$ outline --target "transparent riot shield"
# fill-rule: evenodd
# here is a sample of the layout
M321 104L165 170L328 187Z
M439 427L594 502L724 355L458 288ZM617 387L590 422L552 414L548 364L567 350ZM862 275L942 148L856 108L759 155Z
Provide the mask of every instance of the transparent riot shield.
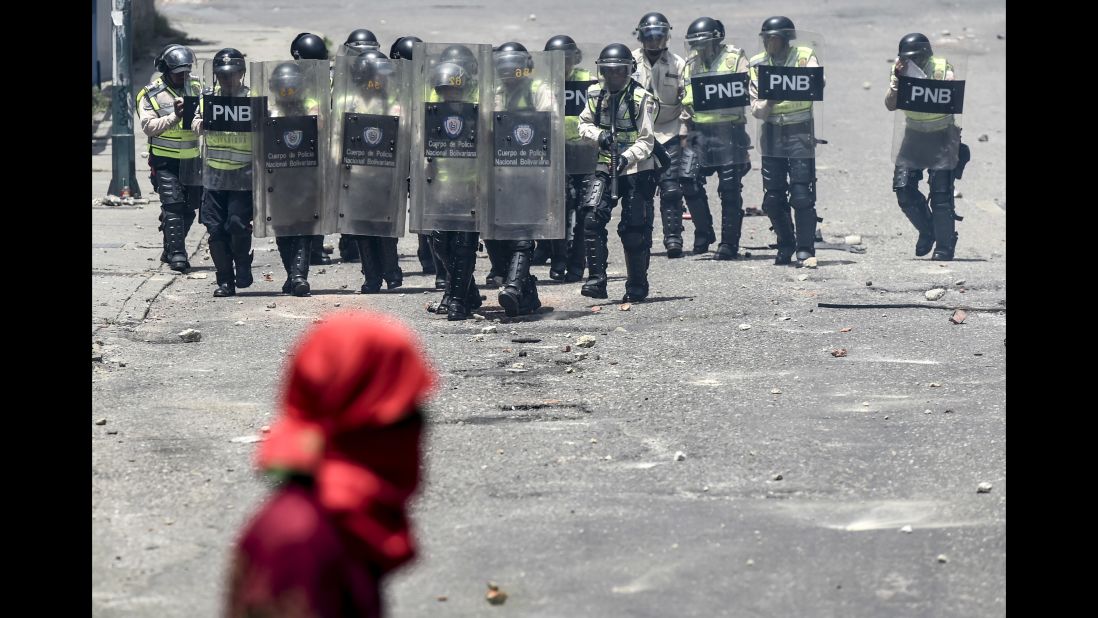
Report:
M202 185L211 190L253 191L253 137L260 112L258 102L250 97L250 89L246 83L246 72L214 75L211 61L200 61L203 65L203 79L204 89L198 107L198 115L201 119L201 134L203 145L203 162Z
M481 233L485 239L509 240L565 238L564 133L564 52L556 50L547 52L506 51L493 53L493 95L491 99L492 131L492 199L488 200L488 208L481 220Z
M961 128L968 53L961 45L939 41L932 43L932 55L912 58L898 58L891 68L897 83L897 110L893 113L894 121L892 160L899 167L913 169L947 170L956 168L961 157Z
M594 64L604 45L592 43L577 43L578 50L571 52L565 52L564 118L565 160L566 174L570 175L579 174L584 175L594 173L598 156L598 146L596 142L580 137L578 129L579 121L578 117L587 104L588 90L591 86L598 84L598 72Z
M253 180L256 215L256 237L302 235L323 235L336 230L336 201L326 199L326 169L329 161L330 81L328 60L291 60L284 61L253 62L250 66L251 95L261 97L259 121L253 143Z
M687 148L694 152L701 167L717 167L749 164L752 145L747 130L747 118L749 114L749 95L748 52L733 45L712 43L691 46L687 43L685 78L687 91L683 102L692 110L693 125L688 134Z
M478 223L493 193L488 190L492 168L490 103L492 95L492 49L490 45L429 43L415 42L413 55L411 178L411 203L410 230L421 234L432 230L478 232Z
M823 39L819 34L798 29L783 45L780 36L774 35L776 51L774 55L766 52L766 37L759 36L759 50L749 61L752 86L756 88L760 100L772 101L766 119L756 119L756 145L761 155L788 158L815 158L818 140L815 129L821 123L824 86L823 63Z
M332 105L329 196L336 201L338 214L338 231L342 233L374 236L399 237L404 235L407 191L407 170L410 142L411 61L391 60L383 56L344 55L336 58Z
M194 118L198 111L199 98L208 83L204 77L211 60L196 60L196 64L192 66L192 70L183 88L184 109L182 123L183 128L190 129ZM185 186L203 186L202 174L203 168L201 156L193 158L180 160L180 166L179 179ZM199 139L199 146L201 151L201 139Z

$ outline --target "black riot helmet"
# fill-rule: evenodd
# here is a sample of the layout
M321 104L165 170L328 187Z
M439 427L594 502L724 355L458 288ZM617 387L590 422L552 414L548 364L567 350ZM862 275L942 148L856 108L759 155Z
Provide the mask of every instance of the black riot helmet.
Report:
M163 49L156 61L156 69L163 74L173 73L173 74L190 72L195 61L195 56L193 52L185 46L178 44L170 44Z
M268 80L268 84L271 95L280 101L285 102L299 101L304 98L304 76L300 67L295 62L285 62L278 65L272 70Z
M220 74L226 74L236 72L244 73L246 68L245 57L242 52L234 48L223 48L214 55L213 60L213 71L215 75Z
M312 33L301 33L292 41L290 50L292 57L299 60L303 59L324 60L328 59L328 51L322 38Z
M595 63L599 72L600 80L605 88L611 92L618 92L628 84L631 75L636 69L636 62L629 48L623 44L617 43L606 46Z
M469 48L463 45L458 44L449 46L440 53L439 62L452 62L457 64L463 68L468 77L475 77L478 73L478 65L477 58Z
M394 68L391 60L378 50L367 50L352 61L351 68L351 75L354 83L369 90L384 90L389 76L393 74Z
M380 45L374 33L366 29L356 29L349 34L345 42L343 51L349 56L358 55L368 50L375 50L380 49Z
M532 57L524 45L517 42L507 42L494 49L493 56L496 72L498 78L506 81L529 77L534 65Z
M661 51L666 49L669 41L669 32L672 28L668 20L662 13L651 12L642 16L634 32L638 40L646 51Z
M764 21L760 30L760 36L763 37L778 35L785 39L787 42L796 38L795 26L790 18L782 16L774 16Z
M472 80L461 64L451 61L437 63L432 69L430 85L444 101L457 101L462 99L464 95L472 86Z
M898 48L898 56L901 58L909 59L921 65L934 54L929 40L923 33L911 33L906 35L900 40Z
M405 36L397 39L391 47L389 55L391 59L413 59L414 42L422 42L422 39L415 36Z
M571 73L572 69L581 63L583 58L582 53L574 40L569 35L555 35L547 41L544 47L544 51L560 50L565 52L566 73Z
M700 17L691 23L687 30L686 39L687 43L692 47L699 47L707 45L718 45L723 42L725 35L723 24L719 20L708 17Z

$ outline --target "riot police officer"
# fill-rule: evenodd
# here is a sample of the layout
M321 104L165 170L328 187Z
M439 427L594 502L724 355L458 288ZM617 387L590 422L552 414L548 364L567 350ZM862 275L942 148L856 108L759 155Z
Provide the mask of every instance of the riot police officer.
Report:
M183 45L173 44L165 47L156 59L156 69L162 74L136 94L136 101L141 129L148 136L150 179L161 200L161 229L163 233L163 250L161 261L168 263L171 269L178 272L187 272L190 267L185 244L186 236L194 220L202 198L199 176L201 163L198 138L189 126L185 127L183 117L184 107L183 96L198 96L202 84L189 76L196 59L193 52Z
M208 245L214 263L218 288L214 293L215 298L234 296L237 288L248 288L253 282L251 268L253 257L251 248L253 208L252 179L252 134L248 132L235 132L208 130L200 114L194 121L193 129L205 136L205 169L203 175L205 189L201 211L201 221L209 232ZM212 70L216 83L205 94L230 97L248 97L251 90L243 83L246 71L244 54L233 48L224 48L213 55ZM200 103L200 109L205 109L205 96Z
M815 140L811 101L779 101L758 99L758 65L813 67L820 66L814 50L806 45L791 45L797 35L794 24L788 17L776 16L763 21L760 34L765 51L755 55L749 61L751 109L753 115L762 121L759 139L762 152L763 208L770 219L777 238L776 265L789 265L795 250L798 262L802 262L815 255L817 215L816 207Z
M556 105L551 91L544 82L530 77L534 62L526 47L516 42L508 42L500 46L493 54L498 85L494 111L550 111ZM498 243L506 258L508 265L502 289L497 299L509 317L534 313L541 307L536 284L536 277L529 273L534 245L534 239L522 238L517 240L497 241L486 240L485 243ZM497 195L496 200L507 199L505 195Z
M657 99L658 113L654 120L655 139L662 144L672 163L663 169L659 175L660 207L665 249L669 258L681 257L683 248L682 229L683 202L684 198L695 225L694 253L704 253L715 239L711 219L704 216L708 211L708 204L695 190L698 184L691 180L697 171L693 153L685 149L687 127L683 121L684 113L682 100L685 95L685 60L668 50L671 26L663 13L651 12L642 16L634 32L641 46L631 52L638 65L637 81Z
M606 279L607 234L606 227L618 198L622 200L622 212L618 230L625 254L627 270L626 292L622 302L639 302L648 296L649 288L647 277L652 239L654 193L656 188L655 163L651 157L655 142L653 122L658 109L655 97L630 77L639 64L624 44L611 44L603 49L596 63L600 84L589 87L587 104L579 118L579 132L586 138L597 142L601 149L597 171L588 180L586 193L580 208L584 218L586 255L589 277L581 289L581 295L593 298L607 298Z
M438 257L434 255L431 246L429 234L417 234L418 240L417 257L421 265L422 272L427 275L436 274L435 289L441 289L445 287L445 273ZM400 37L393 42L388 56L392 59L404 59L411 60L413 56L414 43L423 41L418 37L410 35ZM409 171L409 184L410 182L410 169Z
M293 58L299 60L329 60L329 54L322 38L317 35L308 32L298 34L292 42L290 49ZM324 249L324 235L315 235L310 249L310 265L330 265L331 261ZM341 238L340 244L341 252L341 258L346 261L351 261L358 258L354 253L357 249L352 241ZM343 248L350 252L349 256L343 254Z
M566 221L574 220L571 231L571 242L565 239L551 241L550 248L551 265L549 275L551 279L569 282L578 282L582 279L585 266L583 219L577 214L579 202L583 195L587 173L571 173L570 168L566 180ZM545 51L560 50L565 53L565 82L590 82L593 78L590 71L579 66L583 59L581 51L575 41L569 35L556 35L548 40L545 45ZM587 147L579 133L579 116L566 116L564 120L566 145L566 157L585 158ZM573 167L573 163L565 161L569 168Z
M924 256L934 250L931 260L948 261L953 259L958 236L955 230L955 221L962 219L955 213L954 182L960 178L970 157L969 147L961 142L961 131L954 114L912 111L904 109L903 136L896 153L893 187L900 208L919 233L915 249L916 256ZM935 54L928 38L922 33L911 33L900 39L897 58L890 76L890 85L885 101L886 108L894 112L897 108L899 78L905 75L927 79L949 81L955 79L954 68L947 58ZM918 184L925 168L928 175L929 199L919 191Z
M721 205L721 238L714 260L737 260L743 219L742 178L751 168L749 155L750 139L746 130L746 116L744 107L722 107L707 111L694 110L694 91L690 78L701 75L710 77L733 73L746 74L748 69L747 57L743 50L730 44L724 44L725 32L723 24L718 20L708 17L700 17L689 25L686 38L691 53L687 56L685 74L686 92L683 103L690 118L687 122L690 129L689 142L699 161L700 170L697 177L684 179L684 185L696 183L689 191L698 196L697 206L690 208L696 221L701 213L701 220L713 225L704 184L706 177L716 174Z

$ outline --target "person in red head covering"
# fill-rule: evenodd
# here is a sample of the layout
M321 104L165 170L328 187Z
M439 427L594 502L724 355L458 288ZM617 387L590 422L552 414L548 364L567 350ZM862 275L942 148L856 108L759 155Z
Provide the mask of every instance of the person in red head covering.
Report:
M225 615L231 618L260 617L298 618L381 617L380 580L386 573L410 560L416 552L404 507L418 485L421 433L424 420L419 406L436 381L414 335L405 327L384 316L366 313L343 313L329 317L302 338L289 369L279 419L258 451L258 467L284 481L247 525L235 546Z

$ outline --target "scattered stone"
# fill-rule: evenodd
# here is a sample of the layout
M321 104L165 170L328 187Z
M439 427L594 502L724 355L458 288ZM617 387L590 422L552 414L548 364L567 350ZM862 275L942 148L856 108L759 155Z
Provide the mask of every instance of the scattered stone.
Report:
M591 308L591 310L592 312L597 313L601 312L602 308L602 306L595 306Z
M177 334L182 341L187 343L200 341L202 336L200 331L193 329L187 329Z
M862 406L865 407L867 407L871 404L868 402L862 402Z
M521 357L525 357L527 356L527 352L525 350L521 350L518 352L518 356Z
M866 281L865 284L866 287L870 287L873 285L872 281Z
M525 337L521 337L517 338L512 338L511 341L513 343L537 343L541 342L541 338Z
M841 328L839 332L842 333L847 333L852 331L852 327L843 327L845 328Z
M612 456L611 455L607 455L602 458L602 459L606 461L608 461L612 460Z
M575 372L575 370L573 367L569 366L565 369L565 373L569 373L570 374Z
M867 81L862 84L863 89L867 90L871 88L871 82L870 82Z
M272 302L270 303L269 303L265 306L269 309L273 309L276 307L276 303Z
M746 561L746 565L749 566L753 566L755 563L753 559L749 559Z
M630 311L631 309L631 304L629 303L624 303L618 306L620 311Z
M963 195L961 191L959 190L955 190L954 195L955 198L963 198Z
M488 591L486 594L486 599L490 605L502 605L506 600L508 596L507 593L500 589L498 585L493 582L488 582Z
M614 332L624 333L628 333L629 331L628 330L624 328L619 326L614 329Z
M234 325L240 326L245 325L245 322L241 320L234 323Z
M596 338L590 335L582 335L576 342L577 347L590 348L594 346L597 340Z
M989 138L987 134L981 134L978 138L979 143L980 142L987 142Z
M477 334L473 336L472 341L477 342L482 342L486 340L486 338L484 334Z
M439 602L446 602L448 599L448 597L444 595L440 595L435 599Z
M1001 34L997 34L996 37L999 40L1005 40L1005 35Z
M927 385L932 388L941 387L941 383L933 382L932 382Z
M932 414L932 410L930 409L926 409L925 411L924 409L924 414L928 414L926 415Z
M834 349L830 352L833 357L839 358L847 356L847 350L844 348L840 348L838 349Z
M943 564L948 562L949 561L948 557L944 554L939 554L937 557L937 562Z
M779 321L789 321L793 319L789 316L783 316L778 318Z
M800 281L805 281L808 279L808 275L804 274L802 274L797 277L797 279Z
M783 474L779 473L772 476L772 480L775 481L780 481L784 479Z
M561 347L561 351L565 353L570 352L572 348L571 345L564 345Z
M528 16L528 20L531 21L536 21L536 15L532 13Z
M986 482L982 482L978 484L977 493L990 493L992 489L992 485Z
M484 321L486 317L480 314L473 314L474 321Z
M107 423L107 419L103 418L102 418L95 421L95 425L100 426L106 425Z
M233 443L238 443L247 444L259 442L263 440L261 437L252 435L254 436L244 436L233 438L229 441Z
M942 36L950 36L951 34L952 33L948 30L942 30L942 33L941 31Z
M954 313L949 320L952 324L958 325L963 323L967 317L967 313L963 310L957 309Z
M942 288L934 288L925 292L925 298L930 301L936 301L941 299L945 294L946 290Z
M578 352L574 354L574 355L577 360L583 360L587 358L588 356L588 352Z
M904 525L900 530L903 533L912 533L913 530L911 525Z
M238 300L237 302L236 300L236 304L241 305L245 303L241 300Z
M770 392L772 394L781 394L782 392L781 390L777 388L773 388Z
M674 455L674 460L677 461L685 461L686 457L685 453L681 451L677 451Z
M595 438L591 438L590 441L591 444L597 444L598 442L599 441Z
M494 325L492 325L481 328L481 333L486 334L492 334L498 332L498 327Z
M816 269L818 266L818 261L816 257L812 256L802 262L803 267L811 269Z
M959 286L963 286L967 283L965 279L959 279L954 282L954 285Z
M741 330L748 330L752 328L751 324L743 323L737 327Z
M269 433L270 431L270 426L266 425L260 428L260 432L263 433Z
M192 273L187 275L187 279L207 279L209 274L205 273Z
M862 237L859 235L847 235L844 239L845 244L850 245L858 245L862 244Z

